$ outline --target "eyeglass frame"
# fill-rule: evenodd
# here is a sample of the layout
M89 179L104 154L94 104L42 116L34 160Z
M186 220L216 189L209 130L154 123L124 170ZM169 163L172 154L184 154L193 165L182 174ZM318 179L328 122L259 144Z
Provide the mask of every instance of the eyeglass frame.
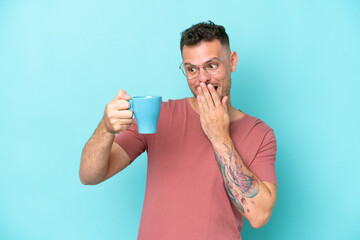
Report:
M185 67L185 66L182 61L179 67L179 68L181 71L185 76L185 77L189 79L193 79L199 76L200 71L200 67L201 68L207 73L211 75L215 75L219 72L214 73L210 73L203 67L205 66L209 64L210 63L206 63L202 65L197 65L189 64L192 66L197 68L198 70L198 74L195 76L190 78L186 75L186 71L185 69L183 70L182 66ZM219 60L219 64L222 63L222 62L226 57L230 56L232 52L229 53L220 59Z

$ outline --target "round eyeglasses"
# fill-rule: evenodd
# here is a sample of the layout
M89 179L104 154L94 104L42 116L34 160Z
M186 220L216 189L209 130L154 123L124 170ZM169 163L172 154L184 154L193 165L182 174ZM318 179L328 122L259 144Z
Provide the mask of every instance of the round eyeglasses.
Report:
M221 64L223 60L231 54L231 52L229 53L220 59L215 59L217 58L208 61L208 62L202 65L184 64L182 62L179 68L188 79L192 79L197 77L199 75L200 69L201 67L207 73L211 75L214 75L218 73L221 68Z

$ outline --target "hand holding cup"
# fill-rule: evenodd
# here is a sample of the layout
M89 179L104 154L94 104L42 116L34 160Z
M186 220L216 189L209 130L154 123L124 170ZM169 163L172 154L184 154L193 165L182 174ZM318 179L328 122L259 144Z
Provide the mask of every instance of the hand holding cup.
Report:
M130 106L129 100L132 98L127 94L125 90L120 90L114 99L106 105L106 108L104 114L103 121L106 131L113 134L119 133L124 131L130 127L132 122L133 112L129 110Z

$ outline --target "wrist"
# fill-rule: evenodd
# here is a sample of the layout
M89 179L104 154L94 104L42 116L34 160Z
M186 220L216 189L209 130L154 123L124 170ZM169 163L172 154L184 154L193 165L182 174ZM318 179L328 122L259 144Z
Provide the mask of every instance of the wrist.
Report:
M210 139L210 141L212 144L215 150L216 149L223 148L226 144L226 146L230 146L234 143L233 142L229 134L228 134L212 139Z
M99 130L101 134L102 135L106 137L113 137L111 138L115 137L115 133L111 132L107 129L105 124L104 119L102 119L99 125Z

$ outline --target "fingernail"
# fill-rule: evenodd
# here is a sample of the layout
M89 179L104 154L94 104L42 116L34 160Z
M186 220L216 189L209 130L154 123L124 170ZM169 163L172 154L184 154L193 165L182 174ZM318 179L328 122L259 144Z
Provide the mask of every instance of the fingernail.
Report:
M198 87L197 90L200 91L201 91L201 87Z
M214 87L210 84L206 85L209 87L207 88L211 88Z
M205 87L205 83L201 82L200 85L201 87Z

